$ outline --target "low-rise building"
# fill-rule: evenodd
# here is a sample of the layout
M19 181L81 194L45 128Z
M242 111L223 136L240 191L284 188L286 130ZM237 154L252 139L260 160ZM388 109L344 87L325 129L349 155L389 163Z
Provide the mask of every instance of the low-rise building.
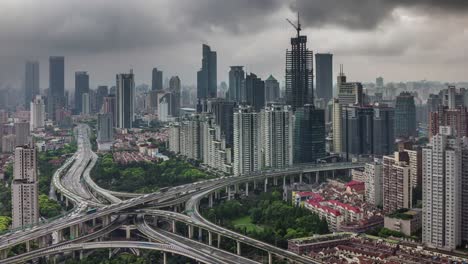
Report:
M410 236L419 230L422 226L422 210L418 208L414 208L410 210L400 210L392 214L385 216L384 221L384 227L391 230L395 231L400 232L408 236Z

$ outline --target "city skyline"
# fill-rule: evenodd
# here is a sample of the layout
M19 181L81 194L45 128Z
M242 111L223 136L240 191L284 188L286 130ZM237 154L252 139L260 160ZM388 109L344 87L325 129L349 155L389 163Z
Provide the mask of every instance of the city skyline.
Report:
M273 0L228 2L207 0L199 1L197 5L184 1L156 1L150 4L146 1L135 1L132 9L126 9L122 1L98 1L91 5L80 5L77 1L65 4L54 0L48 0L41 4L7 1L4 8L5 14L0 20L5 28L0 29L0 34L9 35L0 51L0 86L22 87L25 60L39 60L42 65L40 89L48 88L48 56L62 55L66 57L66 90L73 90L73 72L84 70L89 71L91 87L112 84L114 74L134 68L136 84L151 83L151 68L158 66L165 72L165 76L179 75L185 85L196 84L196 72L199 68L199 46L205 42L218 52L218 65L219 81L227 80L230 65L244 65L246 72L254 72L264 80L272 73L282 84L284 80L284 58L282 54L289 44L287 40L295 34L284 18L295 18L295 12L300 10L305 34L309 36L309 48L316 53L334 53L334 68L343 63L351 80L367 82L382 74L388 81L404 81L425 79L463 81L464 77L463 69L467 67L464 49L465 38L464 29L468 22L462 15L468 10L468 4L461 1L412 1L411 5L403 1L376 1L370 4L365 1L355 4L341 3L337 1L283 1ZM21 13L25 19L17 22L16 13ZM173 20L168 20L175 14L179 15Z

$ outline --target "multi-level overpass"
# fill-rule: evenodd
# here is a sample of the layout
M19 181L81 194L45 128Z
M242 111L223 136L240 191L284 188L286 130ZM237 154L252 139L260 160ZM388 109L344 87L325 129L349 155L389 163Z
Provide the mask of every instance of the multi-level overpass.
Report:
M319 177L333 177L335 171L340 171L363 167L363 163L307 164L279 170L270 170L247 175L223 177L170 188L162 192L141 195L113 192L104 189L96 185L89 174L97 159L97 155L93 152L87 136L88 128L81 126L77 127L78 151L54 174L53 183L62 200L66 203L70 202L76 207L69 213L56 220L23 230L19 230L0 236L0 257L4 263L19 263L44 256L52 256L62 252L79 251L100 248L130 248L151 249L183 255L205 263L256 263L241 256L241 248L243 244L266 251L269 263L273 263L275 258L284 259L297 263L317 263L310 259L245 236L216 225L203 218L199 211L199 206L203 199L207 198L208 206L212 206L215 200L224 197L230 200L234 193L244 192L246 196L255 189L262 189L266 191L269 186L281 184L285 185L294 182L301 182L305 179L309 182L318 181ZM129 232L136 232L152 241L159 241L160 243L133 241L109 241L97 243L91 241L104 238L119 228L126 230L126 239L130 238ZM26 244L28 252L11 258L6 258L7 250L18 244ZM235 241L237 246L236 254L219 249L221 238ZM188 227L188 239L176 234L176 223L182 223ZM207 233L207 245L193 240L195 227L200 237ZM162 230L158 225L158 220L170 223L172 233ZM30 250L30 241L37 241L40 249ZM155 219L156 225L150 226L144 219ZM128 200L122 200L116 197L127 198L134 197ZM86 208L95 208L89 213ZM212 244L217 240L218 248ZM185 210L186 214L176 212Z

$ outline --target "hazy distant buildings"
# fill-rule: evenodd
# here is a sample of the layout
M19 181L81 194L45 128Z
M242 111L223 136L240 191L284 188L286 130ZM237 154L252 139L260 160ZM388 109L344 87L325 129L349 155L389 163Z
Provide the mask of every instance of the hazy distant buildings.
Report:
M12 227L17 228L37 224L39 220L39 208L38 197L39 193L36 160L36 152L35 148L30 148L27 146L18 146L15 150L12 189Z
M97 141L100 142L109 142L113 140L113 118L111 113L101 113L99 114L98 115L98 132Z
M294 164L317 162L317 160L326 156L325 143L325 113L323 109L317 109L312 105L306 105L297 109L295 115L294 144Z
M326 102L330 101L333 97L333 54L315 54L316 74L316 93L318 98L323 98Z
M246 76L244 83L244 87L246 94L245 103L253 107L255 111L259 112L261 110L265 107L265 83L253 73L251 73Z
M243 69L243 66L231 66L231 68L229 72L229 86L228 99L235 102L240 103L244 101L245 99L245 91L243 91L243 86L245 78L245 73Z
M395 111L395 137L400 138L400 137L404 138L415 137L417 136L416 132L416 108L413 95L407 92L403 92L396 98Z
M30 114L30 129L31 131L38 128L42 128L45 127L45 105L44 100L41 95L36 95L32 102L30 104L31 113Z
M300 29L298 29L296 38L291 38L291 50L287 50L286 55L286 103L292 106L294 112L298 108L303 106L306 104L314 102L313 85L313 53L307 49L307 36L300 36Z
M112 116L113 123L113 127L116 127L117 121L117 112L116 97L114 96L106 96L108 97L104 97L102 109L102 113L110 113Z
M87 72L83 71L78 71L80 72L75 72L75 110L76 114L80 114L83 113L83 94L86 93L89 95L90 90L89 85L89 76Z
M134 112L135 90L134 75L132 71L128 74L118 74L116 77L117 84L116 82L117 92L116 103L117 107L116 111L117 115L116 124L117 128L132 128L134 119Z
M81 114L84 115L89 115L91 113L90 94L88 93L84 93L82 94L81 105L82 103L81 110Z
M96 94L96 104L97 112L98 112L102 111L102 107L104 102L104 97L108 96L108 86L98 86Z
M152 90L155 91L161 91L164 89L163 86L163 72L158 70L157 68L153 68L152 73Z
M53 56L49 58L49 90L47 98L48 107L47 108L50 119L56 121L56 114L57 110L63 108L66 104L64 93L65 87L64 78L65 72L65 68L64 57L60 56Z
M202 66L200 70L197 74L197 98L199 99L216 98L217 94L217 56L216 52L211 50L211 48L207 45L203 43L202 50L203 55L202 60Z
M169 90L171 94L170 97L170 109L169 114L173 117L177 117L180 115L181 101L181 82L179 77L177 76L172 76L169 82Z
M280 94L280 86L278 81L271 75L265 81L265 99L266 103L269 103L276 102L280 99L281 95Z
M35 96L40 94L39 69L39 62L37 61L27 61L25 67L25 85L24 89L25 93L25 105L27 109L29 109L31 101L35 98Z

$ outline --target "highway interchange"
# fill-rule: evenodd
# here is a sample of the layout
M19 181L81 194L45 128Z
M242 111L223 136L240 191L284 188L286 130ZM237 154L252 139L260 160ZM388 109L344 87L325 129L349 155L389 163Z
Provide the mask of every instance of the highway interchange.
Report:
M86 222L98 219L107 219L109 223L94 234L82 236L72 240L60 241L15 257L2 260L2 263L24 263L24 261L67 251L73 251L96 248L130 248L151 249L183 255L204 263L257 263L241 256L165 231L159 228L153 228L145 221L145 217L157 217L172 221L181 222L193 227L197 227L212 233L267 251L269 256L269 263L273 262L273 255L282 259L287 259L296 263L318 263L307 257L298 255L237 233L212 223L202 217L199 210L199 204L203 198L214 196L216 192L241 184L257 181L262 184L267 183L269 179L283 179L284 185L286 175L299 175L303 173L314 173L320 171L327 171L362 167L362 163L341 163L297 166L283 170L274 170L248 175L223 177L169 188L163 192L158 192L142 195L113 192L101 188L94 183L89 174L97 159L97 155L92 151L88 136L89 128L85 125L78 125L76 129L78 147L78 151L62 165L53 178L53 185L62 198L74 203L74 209L59 219L23 230L19 230L0 236L0 251L30 241L59 232L67 228L81 225ZM119 228L127 219L128 214L134 216L135 227L150 240L159 242L124 241L90 242ZM181 206L185 205L186 214L162 210L158 209ZM88 208L96 208L95 212L87 213ZM132 199L122 200L117 197Z

